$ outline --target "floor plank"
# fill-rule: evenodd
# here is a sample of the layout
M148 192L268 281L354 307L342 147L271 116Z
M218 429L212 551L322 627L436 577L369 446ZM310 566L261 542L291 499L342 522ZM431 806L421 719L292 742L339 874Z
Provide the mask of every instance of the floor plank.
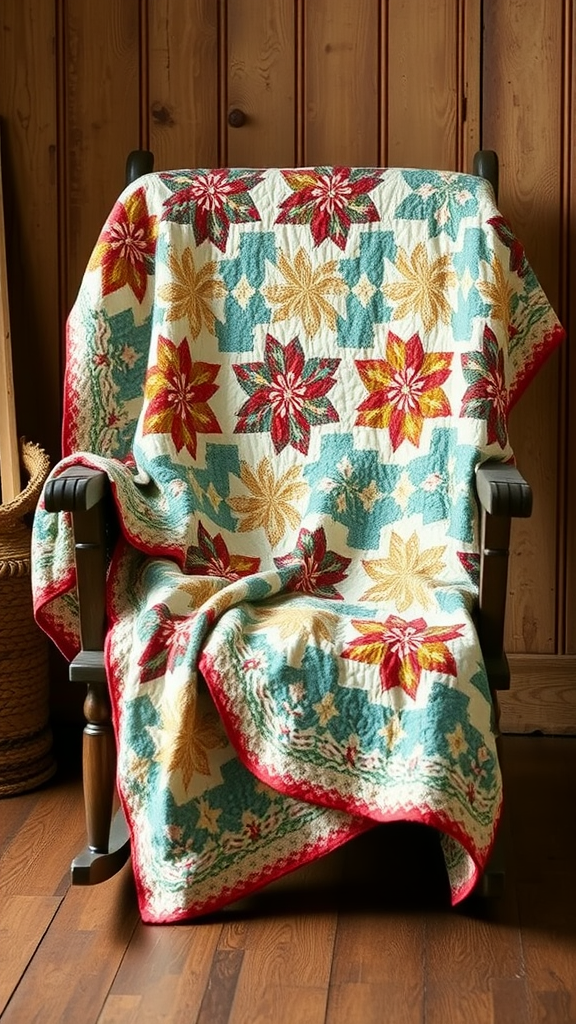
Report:
M32 1024L36 1022L47 1024L96 1024L137 922L136 900L129 868L125 867L114 879L95 887L70 889L60 907L25 973L23 980L14 993L1 1017L2 1024Z
M236 992L240 971L243 963L244 953L243 949L217 949L215 953L198 1017L197 1024L228 1024Z
M553 882L520 883L519 890L522 940L528 981L529 1002L531 1019L559 1024L574 1024L576 1016L576 888L573 871L569 874L562 872L556 873Z
M423 1020L423 990L420 982L400 984L391 983L348 982L331 985L326 1024L350 1024L357 1021L363 1024L379 1024L383 1021L390 1021L396 1024L420 1024Z
M523 954L517 924L517 916L515 907L508 913L506 908L497 907L495 913L484 918L479 910L479 916L473 916L464 910L450 913L429 915L426 926L426 985L444 982L456 982L464 976L470 986L484 987L486 978L511 979L524 972Z
M344 1024L353 1019L356 1011L362 1021L378 1021L384 1006L389 1019L398 1024L420 1024L423 1018L424 992L422 979L425 927L424 916L394 912L382 914L365 912L361 914L340 914L333 962L326 1024Z
M23 795L2 799L2 812L0 816L0 857L7 846L22 827L27 818L33 813L34 809L43 794L37 791Z
M492 1002L491 995L487 988L479 989L470 987L466 981L454 982L446 982L434 983L426 987L426 1003L425 1018L426 1024L485 1024L492 1024Z
M576 1016L576 740L564 738L539 737L526 745L519 738L508 738L507 771L515 798L510 808L513 825L514 858L520 929L528 988L529 1021L574 1024Z
M64 895L68 887L68 878L71 859L85 844L85 830L81 780L77 778L60 778L38 795L20 826L6 843L0 857L0 897L17 894L28 895ZM27 809L29 797L11 797L16 804L21 801L23 807Z
M527 981L525 977L508 979L491 979L490 986L492 997L492 1018L493 1024L511 1024L516 1021L520 1022L527 1021L529 1017Z
M241 998L234 1006L230 1020L230 1024L295 1024L323 1024L325 1018L326 1000L326 989L322 986L301 986L271 985L264 988L259 985L256 998L252 1004Z
M210 978L213 961L222 924L208 924L151 926L138 922L125 955L114 979L98 1024L114 1024L120 1005L124 1010L123 1024L151 1024L168 1020L173 1024L186 1024L197 1019Z
M130 864L113 880L93 888L69 889L68 859L83 842L82 794L78 775L62 776L45 789L0 803L0 1024L156 1024L357 1024L380 1024L384 1020L412 1024L575 1024L576 1012L576 738L505 737L507 887L504 899L490 904L473 902L451 909L437 836L415 825L375 828L328 857L207 919L186 925L150 926L140 922Z
M337 920L335 913L310 914L302 911L276 919L252 920L246 931L244 952L229 1023L239 1024L274 1021L278 1024L292 1024L295 1020L307 1024L324 1024L326 1006Z
M18 984L60 905L62 897L35 897L16 895L0 900L0 948L1 952L0 981L0 1014L2 1013Z

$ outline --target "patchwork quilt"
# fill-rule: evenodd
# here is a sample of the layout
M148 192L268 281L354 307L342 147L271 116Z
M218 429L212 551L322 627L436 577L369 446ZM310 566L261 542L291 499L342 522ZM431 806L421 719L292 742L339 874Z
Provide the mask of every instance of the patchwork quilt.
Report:
M176 921L213 911L380 822L411 819L440 831L454 902L469 894L488 858L502 806L490 691L473 620L478 591L479 543L474 487L475 470L486 458L513 459L507 432L508 411L563 333L512 231L497 210L490 185L469 175L417 170L322 167L317 168L184 170L147 175L122 192L95 245L68 327L63 460L52 475L78 462L107 472L122 529L108 574L106 661L119 751L118 786L130 829L141 915L148 922ZM80 647L70 517L46 514L41 501L33 528L33 587L37 619L70 659Z

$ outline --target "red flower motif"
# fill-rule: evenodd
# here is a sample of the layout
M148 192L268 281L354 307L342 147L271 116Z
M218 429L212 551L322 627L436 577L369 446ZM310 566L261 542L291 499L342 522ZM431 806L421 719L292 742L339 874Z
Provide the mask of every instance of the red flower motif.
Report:
M380 219L377 209L367 194L378 184L383 172L379 171L372 172L344 167L319 167L315 169L282 171L283 177L294 193L280 204L281 213L275 223L309 224L316 246L329 237L340 249L345 250L349 229L352 223L376 222Z
M505 378L504 355L493 331L486 325L484 329L482 347L480 351L464 353L461 358L464 378L469 385L462 399L460 416L486 420L487 444L496 442L504 449L507 443L507 423L509 400Z
M253 813L248 811L243 813L242 822L244 826L244 832L248 839L256 841L260 838L262 829L261 822L257 819Z
M355 767L359 751L358 750L358 742L356 738L351 738L345 750L345 759L351 767Z
M308 452L311 426L338 421L338 414L326 395L335 383L334 374L339 364L340 359L314 358L306 360L298 338L294 338L284 347L270 335L266 335L265 362L234 365L236 376L243 389L250 396L240 409L235 433L270 431L275 451L280 453L288 444L304 454Z
M423 617L408 621L391 614L384 623L373 620L353 620L352 624L361 636L349 642L340 655L345 658L379 666L382 689L389 690L399 686L410 698L415 699L423 671L435 671L457 676L456 662L445 641L458 638L462 635L463 625L452 626L429 627Z
M224 253L226 246L230 223L242 223L259 221L260 217L249 192L262 179L262 172L233 169L216 169L208 171L170 172L159 175L173 195L163 203L165 212L162 219L184 224L192 223L197 246L208 239Z
M320 526L313 533L304 527L300 530L296 546L291 553L274 559L275 564L279 570L289 570L290 574L285 582L286 590L313 594L329 598L342 599L342 595L335 589L335 584L344 580L351 559L344 557L333 551L328 551L325 532Z
M480 553L472 552L457 551L456 554L461 564L476 587L479 585L480 573Z
M221 433L221 429L208 401L218 389L215 379L220 369L220 365L192 361L188 342L186 338L177 346L161 335L158 340L157 364L148 370L145 385L145 410L143 434L160 433L170 433L177 452L185 447L195 459L198 433Z
M418 333L405 342L389 331L386 346L386 359L356 361L356 367L369 395L359 406L356 424L380 428L388 427L392 446L395 451L403 440L407 440L418 447L424 419L450 415L451 409L447 396L440 386L449 378L452 353L425 353Z
M104 296L114 292L127 284L141 304L146 293L147 277L154 272L154 259L157 237L157 218L148 214L145 191L142 186L133 192L122 202L116 203L89 261L88 270L102 268L102 292Z
M168 606L163 603L154 606L147 614L147 624L152 630L150 637L138 660L138 664L142 669L140 683L148 682L172 670L179 661L185 656L189 646L191 631L195 625L193 617L173 615Z
M185 566L185 571L192 574L213 576L234 581L257 572L260 565L260 558L230 553L221 535L210 536L200 521L197 534L198 546L192 545L187 550Z
M511 271L516 273L521 277L525 277L528 270L529 269L524 248L520 241L516 238L510 225L506 218L501 215L488 219L488 222L494 229L501 242L508 248L510 253L509 260L509 267Z

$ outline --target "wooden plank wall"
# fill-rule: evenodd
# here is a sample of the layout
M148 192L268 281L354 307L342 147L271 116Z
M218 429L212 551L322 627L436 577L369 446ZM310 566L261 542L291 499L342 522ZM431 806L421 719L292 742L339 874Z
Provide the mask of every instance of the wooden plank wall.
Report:
M2 135L2 160L14 373L19 432L44 445L51 455L58 451L61 381L60 229L58 123L57 109L58 71L56 56L56 10L54 2L38 4L31 0L3 0L0 21L0 128Z
M576 223L576 124L574 56L576 5L572 0L553 0L544 4L537 0L484 0L482 144L499 152L501 171L500 206L525 244L529 260L564 324L573 331L576 320L576 291L574 287ZM511 433L520 468L529 476L536 495L532 520L514 523L513 541L514 555L508 618L508 649L513 652L514 688L503 700L505 728L541 728L553 731L576 731L576 498L573 450L575 434L574 367L568 343L544 368L512 415Z
M576 0L347 0L97 0L3 0L0 34L0 112L3 134L15 372L20 432L44 445L54 460L58 457L64 321L99 230L123 182L125 158L133 147L152 148L157 168L202 165L382 164L470 169L472 152L482 144L498 150L501 161L501 205L526 243L530 260L566 324L575 317L576 263L573 252L576 172L575 77L572 69ZM570 395L576 372L567 347L542 372L514 415L513 430L520 465L534 485L536 501L533 521L515 527L508 635L514 658L515 690L504 702L504 721L510 729L576 730L576 613L575 486L570 455L576 432L576 412ZM233 109L245 115L241 128L228 123Z

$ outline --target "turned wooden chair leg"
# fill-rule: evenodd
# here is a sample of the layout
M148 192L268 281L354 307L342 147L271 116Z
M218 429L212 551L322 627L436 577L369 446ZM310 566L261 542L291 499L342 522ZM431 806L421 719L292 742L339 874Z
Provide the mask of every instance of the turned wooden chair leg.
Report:
M83 778L85 798L88 847L96 853L108 853L108 847L114 799L116 767L116 750L110 714L110 708L105 686L101 684L89 684L84 707L86 722L83 739Z
M73 861L71 871L72 883L78 885L96 884L110 877L120 869L130 855L130 839L123 812L120 808L113 817L116 788L116 749L102 652L82 651L70 665L71 680L86 682L88 687L84 710L87 721L84 731L83 746L83 770L87 839L87 846Z

